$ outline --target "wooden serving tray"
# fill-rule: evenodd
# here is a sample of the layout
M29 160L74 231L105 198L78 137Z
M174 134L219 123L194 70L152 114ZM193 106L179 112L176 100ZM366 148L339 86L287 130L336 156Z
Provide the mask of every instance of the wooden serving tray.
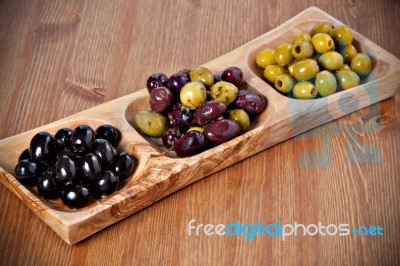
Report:
M374 69L363 84L348 90L339 92L325 98L306 100L290 99L280 94L262 78L262 71L255 65L255 58L258 52L268 47L275 48L284 42L290 42L295 34L301 31L309 31L315 23L328 20L333 26L344 24L316 7L311 7L269 32L230 52L203 65L216 73L220 73L225 67L238 66L243 70L247 89L263 94L268 102L268 107L253 123L250 131L234 139L189 158L176 158L168 154L161 154L162 149L156 140L142 136L135 128L134 117L139 110L149 110L148 100L149 96L146 89L131 94L111 101L52 123L0 141L0 181L14 193L63 239L69 244L73 244L159 200L175 191L204 177L240 161L256 153L310 129L392 96L400 84L400 60L358 33L354 31L356 48L371 55ZM114 194L97 201L82 209L74 210L63 206L60 201L47 201L40 198L34 189L24 187L13 175L18 156L29 144L31 138L39 131L47 131L53 134L62 127L74 128L81 124L88 124L94 128L105 123L115 125L122 133L120 148L137 157L137 165L133 176Z

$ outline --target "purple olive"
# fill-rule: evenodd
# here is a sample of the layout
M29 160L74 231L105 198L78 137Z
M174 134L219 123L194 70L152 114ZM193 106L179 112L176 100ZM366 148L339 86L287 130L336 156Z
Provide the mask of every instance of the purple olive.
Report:
M184 133L185 131L183 127L179 126L170 126L167 130L166 129L162 135L162 140L164 145L169 148L175 145Z
M241 129L237 122L227 119L221 119L223 120L218 120L213 122L207 126L205 127L204 134L209 141L215 144L220 144L229 140L239 135Z
M245 111L249 114L255 115L260 113L266 109L267 103L264 97L261 95L254 93L246 91L240 91L235 101L235 106L236 104L237 108L242 109Z
M175 145L174 149L176 153L179 157L186 157L194 155L200 153L204 149L206 142L204 135L200 132L195 130L191 131L189 131L184 134Z
M240 88L241 86L244 82L243 77L243 73L241 69L237 67L228 67L222 72L221 79L224 81L232 83L237 87Z
M168 113L168 118L170 122L170 125L176 126L178 125L188 127L192 124L194 117L193 111L189 108L184 106L179 102L175 104L174 104L171 109Z
M215 100L211 100L204 103L196 109L196 111L194 115L194 120L198 125L203 126L217 119L224 114L227 108L225 104L221 102Z
M152 110L160 113L168 110L173 102L173 95L169 89L165 87L158 87L153 90L150 94L149 103Z
M146 82L146 86L149 93L151 93L154 89L162 86L166 87L167 85L168 78L165 74L161 73L152 73L148 78Z
M188 81L189 83L189 78L187 74L183 72L178 72L176 73L175 73L169 77L167 84L168 87L174 95L179 96L181 89Z

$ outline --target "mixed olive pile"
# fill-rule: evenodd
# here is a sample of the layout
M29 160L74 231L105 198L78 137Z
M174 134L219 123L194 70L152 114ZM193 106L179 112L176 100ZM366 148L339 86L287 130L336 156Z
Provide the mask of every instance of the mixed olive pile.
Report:
M356 49L352 44L354 38L352 30L348 26L342 25L334 27L327 22L320 22L315 25L309 33L303 32L296 35L291 43L284 43L275 49L268 48L258 53L256 57L256 62L258 66L264 70L263 74L266 80L272 83L278 91L290 97L302 99L311 99L317 97L324 97L332 94L341 89L348 89L360 84L360 80L366 77L372 71L372 65L370 57L364 53L358 53Z
M150 95L149 102L150 110L140 111L135 116L135 122L138 129L147 136L154 137L161 137L163 144L169 149L174 151L180 157L187 157L201 152L206 149L232 139L249 128L252 118L262 112L268 106L264 96L242 89L244 83L242 70L237 67L226 68L221 75L213 75L211 71L204 67L198 67L191 70L183 70L173 74L168 78L164 73L154 73L148 77L146 86Z
M102 125L94 131L89 125L81 125L74 129L62 128L53 136L47 132L39 132L31 139L30 147L23 151L19 157L15 170L16 177L23 184L29 186L36 186L39 195L46 199L55 199L61 197L62 203L71 208L79 208L85 206L93 198L97 199L116 191L118 184L132 175L134 167L135 159L125 152L120 152L114 147L119 143L120 135L118 129L110 125Z

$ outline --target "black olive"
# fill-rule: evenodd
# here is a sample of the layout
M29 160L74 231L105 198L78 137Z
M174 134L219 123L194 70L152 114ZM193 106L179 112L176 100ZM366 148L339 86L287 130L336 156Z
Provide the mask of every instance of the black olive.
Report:
M109 169L118 175L120 180L121 181L127 178L132 174L134 166L134 160L130 155L125 152L121 152L114 158L114 162L113 163L110 167Z
M70 147L70 138L73 132L74 132L72 129L68 128L63 128L59 130L58 130L56 134L55 133L55 138L58 150L59 149L69 149Z
M56 170L56 178L62 183L67 186L72 184L75 183L76 175L76 166L74 160L72 160L69 156L65 155L63 155L57 159L55 170Z
M25 159L31 159L31 157L29 149L25 149L19 156L18 158L18 162Z
M80 164L80 176L83 180L84 181L93 181L99 177L101 175L102 171L101 162L99 158L95 155L93 153L89 153L81 157Z
M115 191L119 183L119 178L112 171L108 170L103 173L103 174L99 179L94 182L91 188L91 193L92 197L97 198L99 198L105 195L109 195Z
M63 203L69 207L74 208L79 208L84 206L88 203L90 199L90 195L89 191L86 187L81 185L79 185L72 187L68 188L62 192L61 198Z
M79 153L81 154L85 152L89 151L95 140L95 134L93 130L90 126L84 125L79 125L72 134L70 138L71 147L75 153Z
M111 164L113 160L114 157L117 153L115 149L110 142L104 139L96 139L94 144L92 148L92 153L99 157L101 161L103 166L106 166Z
M95 132L96 136L96 139L103 139L107 140L113 145L114 145L118 144L120 137L120 133L117 128L114 127L110 125L102 125L98 127Z
M17 179L22 183L31 186L36 184L38 180L38 177L43 173L44 169L43 165L30 159L24 159L20 161L19 161L15 168L15 173L17 177Z
M53 173L49 171L45 171L42 176L42 177L39 178L37 185L38 192L43 198L48 199L53 199L58 198L60 188L55 178Z
M30 152L32 159L33 159L37 161L45 163L55 157L54 155L56 151L56 142L53 136L52 136L47 132L38 132L32 139L30 143Z

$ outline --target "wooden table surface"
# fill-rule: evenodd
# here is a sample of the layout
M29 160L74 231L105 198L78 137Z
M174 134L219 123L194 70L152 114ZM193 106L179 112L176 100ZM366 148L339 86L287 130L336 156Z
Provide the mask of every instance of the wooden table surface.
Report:
M65 243L8 189L0 184L0 265L197 265L263 265L267 264L330 265L387 265L400 263L400 250L400 92L394 97L317 128L273 147L203 179L185 188L72 246ZM249 1L211 0L206 1L194 0L164 1L149 0L87 1L79 0L69 1L1 0L0 6L0 139L17 134L144 88L148 74L160 71L169 75L180 69L198 66L234 49L277 26L312 5L318 6L396 56L400 58L400 2L396 0L366 1L339 0L325 1L253 0ZM242 236L188 235L188 224L194 218L196 224L262 223L305 224L348 224L350 229L362 226L379 226L383 228L383 236L370 236L351 234L347 236L289 236L285 238L259 235L248 241Z

